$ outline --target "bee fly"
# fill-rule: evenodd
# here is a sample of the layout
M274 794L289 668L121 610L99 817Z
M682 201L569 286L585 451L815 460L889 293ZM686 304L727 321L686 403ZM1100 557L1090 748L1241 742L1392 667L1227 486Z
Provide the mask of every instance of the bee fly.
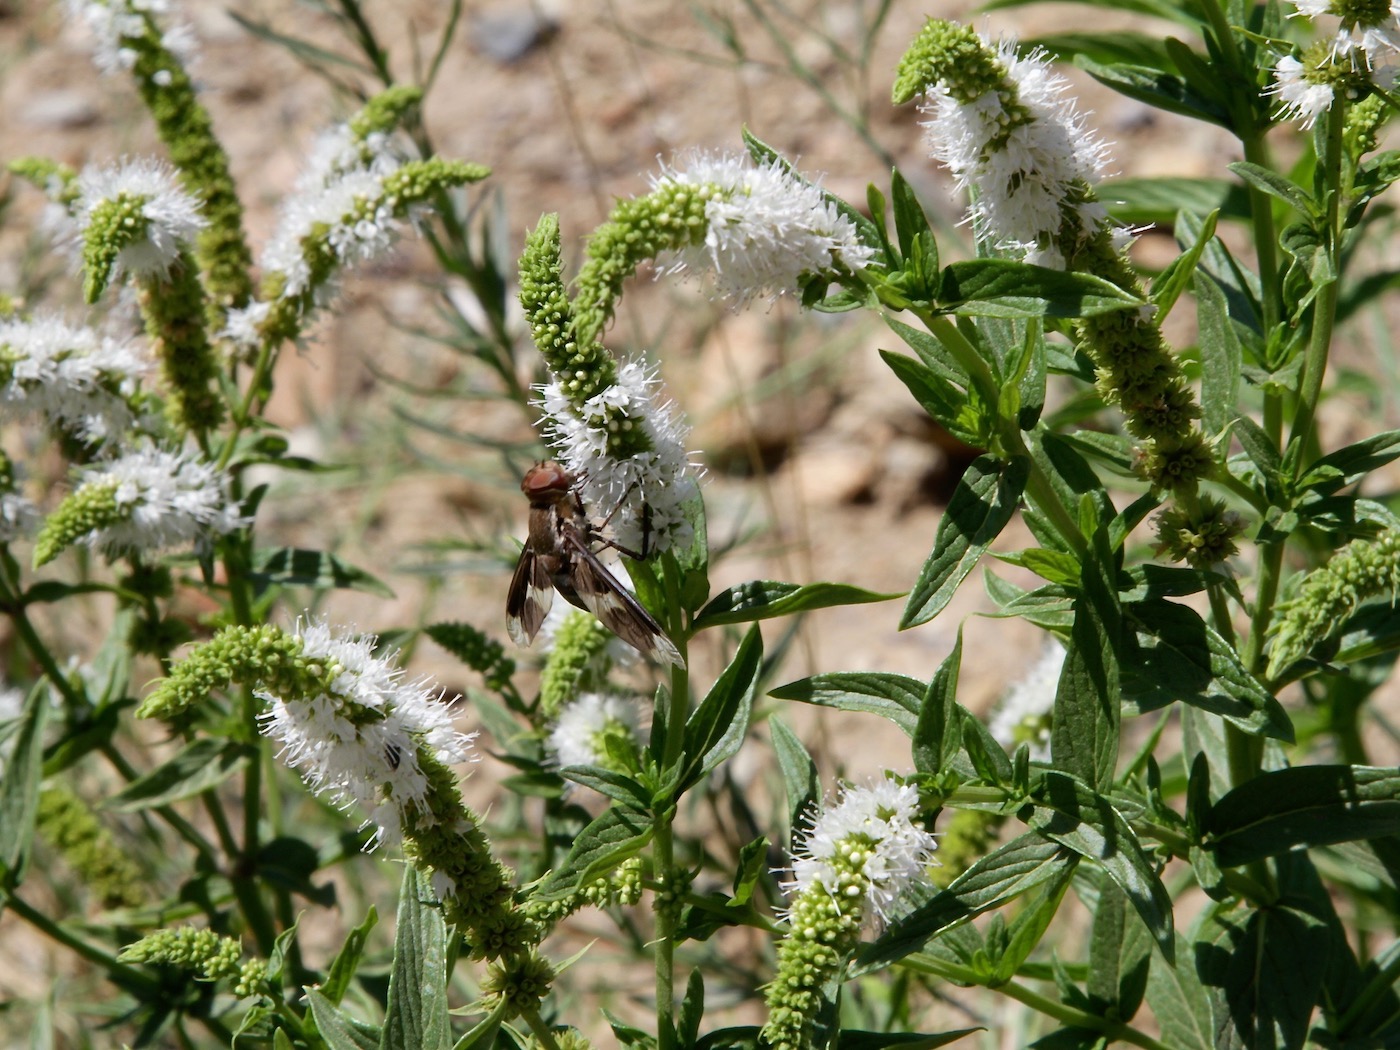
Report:
M572 604L593 613L612 632L639 651L660 662L683 666L682 657L657 622L599 561L591 548L598 529L590 523L575 484L576 479L555 461L544 461L533 466L525 475L520 486L530 502L529 532L511 580L507 600L507 625L510 636L519 645L528 646L538 632L552 604L554 590ZM631 557L639 555L608 543Z

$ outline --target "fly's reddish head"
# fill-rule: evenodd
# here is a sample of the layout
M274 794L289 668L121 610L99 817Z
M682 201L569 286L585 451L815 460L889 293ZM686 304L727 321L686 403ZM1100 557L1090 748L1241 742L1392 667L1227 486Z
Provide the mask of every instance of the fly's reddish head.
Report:
M572 491L575 479L557 461L543 461L530 468L526 473L520 487L533 505L547 505L554 504L568 497Z

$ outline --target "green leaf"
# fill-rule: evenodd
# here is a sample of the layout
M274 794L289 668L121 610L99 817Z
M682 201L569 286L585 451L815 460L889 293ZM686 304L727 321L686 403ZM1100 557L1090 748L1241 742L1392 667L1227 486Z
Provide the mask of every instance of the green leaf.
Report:
M1378 434L1335 451L1314 462L1303 474L1298 484L1300 488L1309 488L1324 494L1333 493L1400 457L1400 429Z
M450 1050L452 1042L446 999L447 958L445 925L441 907L432 889L430 879L412 865L405 867L396 919L396 933L380 1050L398 1050L410 1047L423 1050Z
M936 774L945 769L960 746L959 725L955 700L962 650L962 632L960 626L954 647L937 671L924 697L913 737L913 760L918 773Z
M1194 8L1164 0L1077 0L1090 5L1095 9L1113 9L1151 16L1184 25L1193 29L1199 28L1200 18L1194 14ZM1042 0L992 0L979 9L984 11L1014 8L1038 3Z
M1234 436L1238 439L1247 456L1259 471L1262 478L1277 491L1281 488L1282 459L1276 444L1266 431L1247 416L1237 416L1232 420Z
M772 697L843 710L876 714L889 719L908 735L913 736L927 687L922 681L904 675L876 672L840 672L819 675L789 683L770 691Z
M971 385L971 380L953 355L938 338L926 331L914 328L889 316L885 316L886 324L916 353L923 364L933 371L948 385L965 389Z
M549 874L533 891L532 897L543 902L560 901L586 883L613 870L624 861L640 852L652 838L653 828L650 815L615 803L579 833L562 865Z
M351 930L327 971L325 979L318 986L319 992L332 1004L339 1005L353 982L366 948L369 934L377 924L378 918L376 909L370 904L365 920L358 926Z
M1199 926L1193 952L1202 984L1219 989L1224 1002L1213 1013L1218 1019L1214 1033L1217 1046L1300 1050L1306 1042L1310 1021L1321 990L1328 947L1327 928L1319 919L1298 908L1278 906L1265 909L1226 909L1216 906Z
M1180 255L1153 281L1150 301L1159 309L1153 320L1160 325L1170 312L1180 295L1196 274L1200 258L1215 232L1219 211L1218 207L1209 210L1201 224L1201 228L1191 246ZM1174 220L1181 206L1172 207L1171 215ZM1228 316L1228 306L1224 311Z
M1073 593L1064 587L1053 585L1044 586L1028 591L998 577L988 570L984 570L984 584L989 595L998 607L998 613L988 615L1020 617L1035 625L1051 631L1069 631L1073 622Z
M1098 187L1098 195L1113 217L1126 224L1135 225L1150 223L1167 227L1175 226L1178 213L1184 211L1203 217L1217 211L1230 219L1247 220L1249 216L1248 194L1232 180L1204 177L1128 177L1104 180Z
M1022 40L1019 45L1027 51L1041 48L1057 61L1071 62L1080 54L1102 63L1124 63L1165 68L1170 66L1170 62L1159 38L1136 32L1120 31L1106 33L1084 32L1062 32L1038 36ZM1100 183L1095 189L1103 189L1107 183Z
M1228 169L1246 182L1268 195L1285 203L1305 217L1316 218L1318 214L1316 203L1304 189L1274 170L1246 161L1237 161L1227 165Z
M972 1033L987 1030L981 1027L948 1031L930 1035L917 1033L864 1031L844 1029L840 1032L836 1042L836 1050L884 1050L891 1047L900 1050L931 1050L948 1045Z
M1206 826L1207 844L1223 868L1234 867L1295 849L1400 834L1400 768L1335 765L1310 765L1264 773L1231 790L1212 807Z
M1020 456L1004 463L989 455L978 457L966 470L951 499L938 528L933 549L911 593L900 623L901 630L927 622L947 606L956 590L988 547L1014 515L1030 473L1030 461Z
M850 585L824 582L803 585L761 580L754 580L730 587L716 595L695 618L694 627L695 631L719 625L750 622L819 609L884 601L899 597L898 593L878 593Z
M559 771L559 775L570 781L590 788L625 805L640 809L647 809L653 801L652 793L631 777L603 767L590 765L562 767Z
M298 585L321 589L339 588L356 590L383 598L394 598L394 593L388 586L368 572L347 564L328 552L296 548L277 548L256 551L247 577L261 588L271 585Z
M1094 544L1085 557L1070 639L1054 703L1051 734L1051 752L1056 766L1103 790L1112 783L1118 754L1121 711L1120 678L1117 655L1121 651L1122 619L1116 592L1105 582L1115 576L1113 555L1107 551L1106 528L1095 531Z
M1203 96L1190 87L1184 79L1149 67L1124 64L1103 65L1086 58L1079 58L1075 64L1104 85L1128 97L1165 111L1216 124L1227 129L1232 128L1229 114L1214 101Z
M953 263L944 269L938 299L940 309L966 316L984 316L1028 319L1042 317L1068 318L1089 317L1142 305L1142 301L1108 281L1088 274L1055 270L1003 259L980 258Z
M803 814L819 801L822 793L819 775L814 761L795 733L780 719L771 716L767 722L773 748L781 768L787 801L788 829L794 836L801 825Z
M1198 338L1201 354L1201 401L1206 429L1211 434L1222 433L1236 417L1243 355L1239 339L1230 321L1226 299L1218 285L1206 273L1197 270L1194 283L1198 315Z
M1087 989L1096 1014L1114 1017L1125 1022L1133 1017L1141 1003L1148 981L1149 967L1152 961L1151 941L1143 924L1132 920L1129 915L1127 898L1115 882L1106 881L1099 889L1098 902L1093 911L1093 922L1090 942L1090 962Z
M1063 877L1066 869L1072 869L1077 861L1074 854L1035 834L1025 834L980 858L946 889L915 905L910 913L891 922L879 937L859 952L851 976L874 971L917 951L942 931L995 908L1049 881Z
M678 793L693 785L736 752L747 734L752 705L763 663L762 639L757 627L751 627L731 661L686 723L683 768L677 789Z
M984 406L969 398L967 392L947 381L939 373L920 362L901 354L880 350L881 357L928 415L964 443L976 447L984 445L991 431L992 421Z
M1129 824L1106 799L1072 777L1056 770L1048 770L1043 775L1034 796L1036 801L1026 821L1035 830L1086 858L1096 861L1128 898L1166 958L1172 959L1174 930L1171 899Z
M1176 603L1154 600L1131 604L1126 610L1128 625L1122 659L1121 681L1124 698L1132 702L1140 714L1155 710L1178 700L1221 716L1248 733L1293 742L1293 725L1279 702L1245 669L1234 647L1227 642L1192 609Z
M891 200L899 249L903 258L905 274L915 278L916 286L932 290L937 279L939 259L937 247L926 216L914 192L897 169L892 173L891 188Z
M996 960L993 977L996 984L1003 984L1016 976L1023 964L1038 944L1057 913L1059 906L1076 870L1075 866L1066 864L1062 867L1057 876L1038 887L1034 898L1020 906L1007 928L1005 947Z
M333 1050L380 1050L380 1028L356 1020L348 1015L316 988L309 987L304 989L316 1033Z
M215 738L201 738L186 747L167 762L134 781L103 805L115 812L138 812L190 798L218 785L245 767L255 751L250 746Z
M8 889L20 884L32 845L43 768L43 732L50 705L50 695L46 687L36 687L30 690L20 714L13 745L0 772L0 886Z
M1190 944L1184 937L1177 935L1174 965L1160 955L1152 956L1146 991L1146 1000L1160 1026L1164 1043L1178 1050L1217 1050L1211 1013L1209 993L1203 988L1197 975Z

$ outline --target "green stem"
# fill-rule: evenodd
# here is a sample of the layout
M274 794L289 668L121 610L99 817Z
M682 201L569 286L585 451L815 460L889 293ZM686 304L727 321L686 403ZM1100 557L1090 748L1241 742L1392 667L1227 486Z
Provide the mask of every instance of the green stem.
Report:
M1218 584L1212 584L1207 587L1210 606L1216 629L1233 650L1239 651L1232 616L1223 586Z
M537 1009L522 1011L521 1017L523 1017L542 1048L546 1050L559 1050L558 1043L554 1036L553 1030L540 1017Z
M1073 1007L1033 991L1013 980L993 986L987 983L987 978L971 968L921 954L906 958L900 965L909 969L963 985L988 987L1053 1019L1065 1027L1088 1029L1107 1036L1108 1042L1121 1041L1149 1050L1173 1050L1170 1046L1133 1027Z
M674 800L670 800L655 814L654 849L655 872L661 891L654 897L654 911L657 1027L660 1050L674 1050L674 944L678 904L673 825L676 810ZM673 770L683 757L685 722L689 705L688 668L683 664L672 667L662 769ZM687 659L687 648L684 642L677 642L683 662Z

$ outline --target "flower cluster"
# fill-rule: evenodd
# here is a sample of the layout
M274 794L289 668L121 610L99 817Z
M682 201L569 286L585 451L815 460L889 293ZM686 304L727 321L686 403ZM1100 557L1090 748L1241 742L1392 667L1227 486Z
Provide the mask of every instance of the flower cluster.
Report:
M50 514L36 540L35 566L44 564L78 541L101 549L110 557L156 551L196 543L207 543L211 537L231 532L249 522L229 496L229 477L208 463L187 454L145 444L119 457L84 469L77 489Z
M546 750L559 767L594 765L611 767L610 746L635 749L638 718L635 705L615 694L590 692L581 694L561 709L546 740Z
M917 788L886 778L867 787L846 787L839 802L820 813L793 852L793 879L783 886L789 895L788 934L779 947L778 971L766 994L770 1017L762 1032L763 1042L777 1050L797 1050L808 1045L811 1026L819 1010L822 985L837 975L845 958L854 948L861 929L869 922L880 923L892 916L903 892L922 878L936 848L935 838L918 823L919 799Z
M420 747L444 765L471 761L470 737L454 730L449 703L424 679L407 680L391 659L374 655L375 638L333 634L325 622L302 622L294 633L304 659L324 669L329 687L314 695L282 695L263 689L257 694L269 704L262 718L264 734L280 742L283 755L317 793L327 793L337 806L362 805L376 829L374 841L400 842L406 810L423 815L429 783L419 761Z
M162 49L177 57L182 66L187 66L196 58L196 41L191 28L183 23L161 29L156 21L168 16L175 5L168 0L67 0L70 17L87 26L94 36L94 58L98 67L105 73L129 72L135 68L142 52L141 43L150 35Z
M98 335L89 328L70 325L56 317L40 316L28 321L9 319L0 323L0 417L40 416L50 425L88 445L101 444L122 436L136 421L132 403L148 364L139 351L128 342Z
M925 125L934 156L950 168L960 189L972 193L971 217L978 235L1000 249L1019 252L1030 262L1062 269L1084 243L1110 228L1106 211L1090 190L1105 165L1106 147L1086 127L1063 78L1053 72L1043 51L1020 55L1013 40L991 41L958 24L930 20L904 57L895 86L896 103L923 94L922 109L931 116Z
M165 276L206 224L199 202L181 188L172 168L160 161L142 158L104 167L86 169L79 177L79 195L75 208L79 225L84 232L84 260L88 302L95 301L110 280L123 272L138 276Z
M1341 23L1332 35L1318 40L1300 53L1280 56L1273 69L1273 82L1266 91L1280 101L1280 119L1295 120L1306 128L1331 107L1336 98L1362 94L1371 83L1389 90L1400 73L1400 4L1378 3L1359 3L1354 0L1293 0L1296 14L1313 19L1332 17Z
M243 962L241 943L234 939L220 936L211 930L191 927L158 930L127 946L118 956L121 961L129 963L144 963L171 966L194 974L198 979L208 981L233 979L233 993L242 999L256 994L266 979L267 963L259 958Z

